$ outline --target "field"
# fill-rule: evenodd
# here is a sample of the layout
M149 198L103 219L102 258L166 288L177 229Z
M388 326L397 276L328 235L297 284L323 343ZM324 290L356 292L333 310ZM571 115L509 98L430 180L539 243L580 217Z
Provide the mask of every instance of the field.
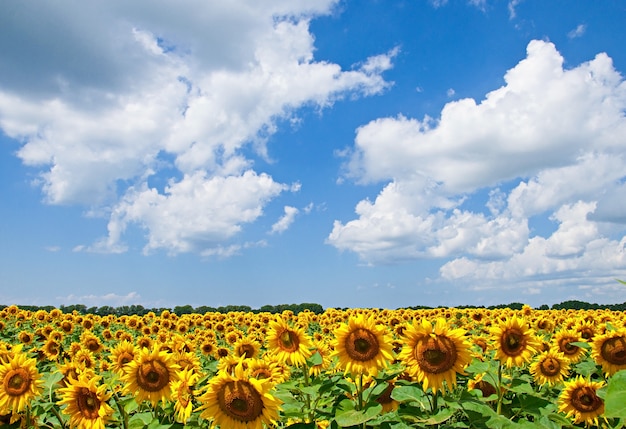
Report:
M342 427L402 429L417 427L450 428L511 428L624 427L626 420L626 319L623 312L604 310L535 310L525 305L521 310L443 308L418 310L328 309L319 314L308 311L207 313L179 315L169 312L124 316L66 313L57 309L32 311L12 306L0 310L0 426L31 428L146 428L219 427L225 429L264 428L337 428Z

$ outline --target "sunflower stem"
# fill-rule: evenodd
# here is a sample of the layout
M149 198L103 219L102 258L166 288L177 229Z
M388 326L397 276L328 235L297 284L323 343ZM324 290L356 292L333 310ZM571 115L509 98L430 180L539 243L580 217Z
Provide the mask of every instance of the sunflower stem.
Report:
M503 396L502 381L502 363L499 361L497 361L498 367L498 371L497 386L498 390L497 391L498 397L496 409L496 412L499 416L501 413L501 409Z
M307 423L312 422L314 419L313 411L311 407L311 398L309 393L305 393L306 407L307 405L308 415L308 419ZM311 385L310 381L309 372L308 374L309 369L308 364L305 363L303 370L305 381L305 386L308 387Z
M120 400L116 392L113 393L113 398L122 418L122 422L123 426L121 426L125 429L128 429L129 425L129 419L128 415L121 404L120 405Z
M64 422L62 417L58 410L57 410L55 406L53 406L49 409L51 409L53 413L59 421L59 424L60 422L62 428L65 428L66 426L65 422Z

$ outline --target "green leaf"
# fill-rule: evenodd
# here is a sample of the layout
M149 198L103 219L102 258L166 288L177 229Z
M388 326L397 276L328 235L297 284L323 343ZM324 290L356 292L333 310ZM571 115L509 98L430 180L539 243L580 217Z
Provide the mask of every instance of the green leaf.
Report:
M614 374L609 380L606 391L605 404L605 411L604 415L607 417L626 418L626 370L621 370Z
M323 363L323 359L320 353L316 351L312 356L307 359L307 363L311 366L321 365Z
M357 410L353 409L342 412L339 409L335 419L337 424L342 427L347 427L359 425L371 420L378 416L382 410L382 404L377 404L366 408L363 410Z
M413 402L417 402L422 408L426 408L430 406L428 398L425 392L420 388L416 386L410 385L397 385L393 390L391 394L391 398L401 403Z
M465 369L465 371L471 374L477 374L484 373L488 371L490 367L490 363L489 362L481 361L477 359L474 359Z

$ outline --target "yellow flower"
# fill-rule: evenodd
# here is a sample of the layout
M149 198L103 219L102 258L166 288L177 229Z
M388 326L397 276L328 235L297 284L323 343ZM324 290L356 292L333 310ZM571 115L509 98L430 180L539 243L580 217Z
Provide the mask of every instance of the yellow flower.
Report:
M174 403L175 418L177 422L185 424L190 417L193 410L193 393L194 387L200 378L199 374L189 369L184 369L178 372L178 380L174 381L171 386L172 394L172 399Z
M111 353L109 358L111 362L111 369L119 375L122 376L126 372L128 364L133 361L134 358L137 353L136 347L129 341L123 340L111 349Z
M342 324L335 332L334 350L332 356L337 356L339 360L338 365L345 373L356 374L365 374L373 376L377 375L380 369L387 368L389 361L393 360L391 340L384 326L377 324L373 316L366 318L364 314L358 314L349 318L347 324Z
M36 360L21 352L21 346L14 348L14 355L5 362L0 364L0 414L19 413L25 410L29 405L31 401L41 393L43 381L36 367Z
M525 362L529 362L537 352L540 346L539 342L536 338L533 330L529 328L525 320L521 318L513 316L504 320L490 330L491 336L496 344L496 352L495 357L508 367L517 366L522 366Z
M181 368L173 362L172 356L169 352L159 350L158 346L154 346L152 350L144 348L135 356L134 360L127 364L127 369L125 374L121 378L126 384L124 388L125 393L135 395L135 401L139 404L145 400L149 400L154 407L160 401L170 400L171 396L171 383L177 380L177 376L176 372Z
M248 359L251 358L257 358L260 350L261 346L258 341L248 337L242 337L235 342L233 346L234 355L238 358L242 356Z
M88 374L82 373L77 380L70 376L67 386L59 389L61 399L58 405L67 405L62 410L63 413L70 416L70 427L81 429L104 429L105 425L109 420L113 413L113 409L107 403L111 396L106 384L98 385L100 377L93 374Z
M624 328L614 331L608 331L601 335L595 336L592 343L592 356L596 363L600 364L604 372L607 376L611 376L618 371L626 368L626 329Z
M573 418L574 424L582 423L598 425L598 418L604 413L604 403L602 399L598 397L596 393L598 389L602 387L603 383L589 381L579 376L573 380L565 382L565 386L559 397L558 404L558 410Z
M463 373L464 369L471 361L472 357L470 349L470 345L464 337L466 331L462 329L449 329L445 319L439 317L434 324L423 318L419 324L415 321L404 330L403 334L405 345L399 355L399 359L405 364L408 373L422 383L425 391L431 386L433 392L445 389L444 380L450 389L456 386L456 373Z
M311 355L311 341L302 328L294 327L290 327L281 317L269 323L269 330L267 336L267 347L269 351L277 356L281 361L286 362L291 365L300 366L305 365L306 361Z
M579 362L584 356L586 352L584 348L577 346L571 343L578 342L585 342L585 340L581 338L578 331L565 329L558 332L553 335L551 340L554 348L561 352L571 363Z
M212 378L203 394L197 398L201 405L196 411L201 411L200 417L211 420L211 427L216 427L232 429L263 429L263 425L267 427L276 425L278 418L278 413L281 402L270 393L272 385L268 380L261 380L249 377L245 372L242 365L237 365L233 375L221 372Z
M541 385L546 384L553 385L562 382L568 373L570 364L566 357L561 353L555 350L550 350L543 353L530 365L530 371L537 383Z

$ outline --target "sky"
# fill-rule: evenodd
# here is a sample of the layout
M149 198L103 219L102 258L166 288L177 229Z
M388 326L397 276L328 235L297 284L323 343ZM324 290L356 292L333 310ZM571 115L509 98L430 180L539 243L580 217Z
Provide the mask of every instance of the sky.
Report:
M0 3L0 304L116 306L136 304L150 307L247 305L253 308L277 304L316 303L326 307L484 306L520 302L536 307L575 299L603 304L626 302L626 288L615 279L626 279L626 3L620 0L593 2L578 0L408 0L134 1L110 0L45 2L24 0Z

